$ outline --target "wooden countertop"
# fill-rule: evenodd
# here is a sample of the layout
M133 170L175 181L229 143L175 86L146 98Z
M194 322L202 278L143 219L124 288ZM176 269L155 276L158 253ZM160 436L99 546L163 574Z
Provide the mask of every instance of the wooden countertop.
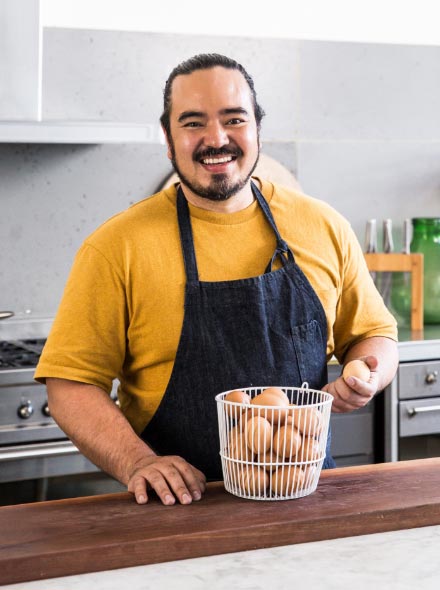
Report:
M222 483L209 484L203 500L187 506L177 505L166 508L155 497L145 506L138 506L129 493L115 494L4 507L0 508L0 584L4 584L147 564L268 547L440 524L440 458L334 469L323 472L316 493L303 498L289 501L254 501L238 498L225 492Z

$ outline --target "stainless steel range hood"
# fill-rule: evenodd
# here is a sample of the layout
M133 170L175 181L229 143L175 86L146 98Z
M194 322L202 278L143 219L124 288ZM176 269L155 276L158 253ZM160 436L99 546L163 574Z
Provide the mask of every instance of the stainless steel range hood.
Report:
M158 143L163 141L155 125L102 121L43 120L41 116L42 110L42 42L43 31L40 10L40 0L1 0L0 5L0 143L72 143L76 144L97 143L123 143L127 142L150 143Z

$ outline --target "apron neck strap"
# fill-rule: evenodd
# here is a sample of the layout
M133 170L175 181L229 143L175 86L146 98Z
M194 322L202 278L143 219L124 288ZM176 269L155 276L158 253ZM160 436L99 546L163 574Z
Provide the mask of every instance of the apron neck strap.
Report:
M285 241L281 237L269 206L266 200L253 181L251 181L252 190L255 197L259 203L267 220L272 228L275 234L277 242L277 246L274 253L265 270L265 273L272 272L274 263L278 257L279 261L283 267L287 262L294 262L294 257L292 252Z
M194 243L189 210L188 203L183 193L180 184L177 191L177 210L179 229L183 253L187 282L189 284L197 284L199 280L197 265L194 247ZM285 241L281 238L268 203L253 181L251 181L251 185L252 191L262 210L265 217L275 233L277 244L276 249L264 273L271 272L276 258L279 258L282 265L286 265L287 261L294 262L293 254Z
M187 285L192 285L197 284L199 280L196 260L194 246L193 236L190 218L188 203L183 193L180 184L177 193L177 210L179 229L182 248L187 281Z

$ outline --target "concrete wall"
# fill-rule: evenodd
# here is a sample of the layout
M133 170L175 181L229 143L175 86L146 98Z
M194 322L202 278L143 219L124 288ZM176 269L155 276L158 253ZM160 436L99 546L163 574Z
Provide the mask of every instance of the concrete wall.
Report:
M298 178L305 191L332 204L349 219L362 243L367 218L393 218L398 246L404 217L440 215L440 48L432 47L174 35L124 32L46 29L44 39L43 118L135 121L158 125L164 83L169 71L180 61L198 52L219 51L241 61L254 77L259 99L267 113L262 130L263 150L289 168ZM3 254L0 269L0 309L12 309L19 313L31 308L33 316L50 316L55 313L72 260L82 240L106 218L155 191L171 171L164 144L93 145L36 145L0 144L0 247Z

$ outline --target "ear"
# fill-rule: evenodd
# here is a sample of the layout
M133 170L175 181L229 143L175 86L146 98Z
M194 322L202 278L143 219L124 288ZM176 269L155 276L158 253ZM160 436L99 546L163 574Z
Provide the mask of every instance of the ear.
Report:
M172 151L170 145L170 143L167 132L163 126L161 126L162 130L167 146L167 156L171 161L172 157Z

